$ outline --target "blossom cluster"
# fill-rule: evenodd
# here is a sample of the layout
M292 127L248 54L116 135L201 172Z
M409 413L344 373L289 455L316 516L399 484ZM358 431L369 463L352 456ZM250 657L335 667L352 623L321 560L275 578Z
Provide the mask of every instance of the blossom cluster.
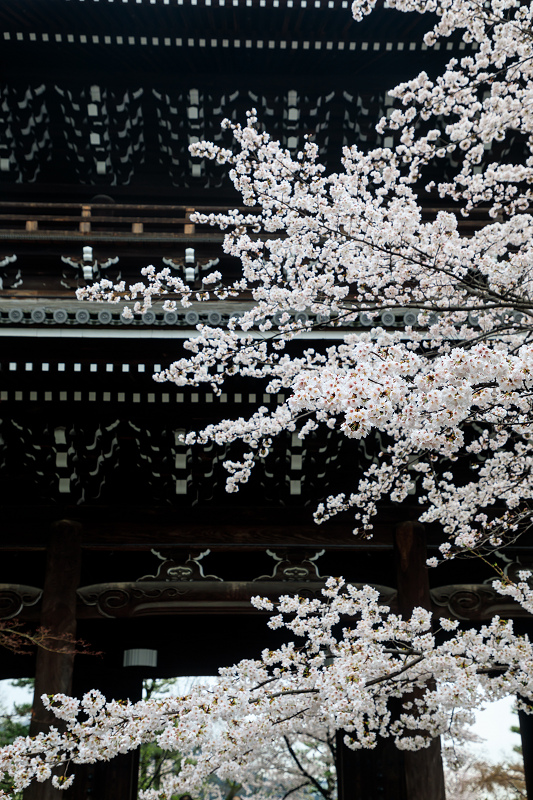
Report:
M248 297L244 312L225 328L198 324L196 333L183 346L190 352L153 377L181 386L207 384L216 392L234 375L266 382L266 392L289 396L271 412L262 407L248 419L225 420L187 438L188 442L244 443L246 451L239 460L228 459L228 491L236 491L279 433L297 431L302 440L321 424L355 440L381 433L391 443L348 498L331 497L316 512L320 521L341 509L355 506L358 528L369 529L380 500L400 501L417 489L428 521L440 522L456 548L469 549L478 542L489 542L524 520L530 498L533 347L531 340L532 215L498 207L499 219L464 237L456 215L443 209L433 220L425 220L421 195L401 163L413 164L401 142L394 150L379 148L364 154L355 147L345 149L343 172L326 176L312 141L294 156L260 131L253 111L246 126L230 125L238 146L234 153L204 142L193 145L193 153L225 162L244 202L260 209L258 214L208 215L197 219L226 229L224 250L242 261L242 278L224 286L219 273L209 278L215 289L195 293L167 270L145 269L146 282L129 287L101 283L80 292L91 299L135 302L133 310L142 313L157 299L186 306L230 295ZM475 454L467 481L440 477L434 458L453 460ZM297 355L288 343L317 331L316 344ZM319 331L326 324L338 332L338 345L321 345ZM390 327L386 314L400 320L407 310L411 314L410 325ZM423 95L410 97L410 107L425 115ZM344 329L359 319L362 323L357 333Z
M260 658L221 669L218 684L196 685L188 694L149 699L135 703L108 701L95 689L79 700L62 695L42 700L62 722L64 730L53 729L36 737L22 737L0 751L0 768L20 790L33 781L52 780L59 789L71 784L70 768L75 764L101 762L137 748L142 742L155 741L161 748L185 755L179 775L168 775L162 787L149 790L144 800L154 800L185 792L195 793L210 774L258 788L257 764L282 739L298 736L304 731L344 730L346 744L353 749L374 748L380 738L392 737L399 748L416 751L427 746L432 737L440 735L458 742L468 740L468 727L479 704L513 693L533 699L533 648L528 639L514 635L512 623L496 618L479 630L458 631L456 623L442 619L440 631L432 630L431 613L419 607L405 620L380 603L377 589L345 585L344 580L330 578L320 599L283 596L277 605L258 596L253 602L257 608L275 612L269 623L272 628L285 628L295 640L275 650L264 650Z
M463 58L452 58L435 79L423 73L392 90L394 108L376 127L393 145L364 152L355 145L344 149L341 170L329 175L319 161L318 146L310 139L294 154L269 137L252 109L245 124L225 123L236 141L232 150L205 141L191 145L192 156L213 159L226 168L248 211L196 216L196 220L225 230L224 252L241 260L242 276L226 285L218 272L207 277L198 292L165 269L146 268L143 281L128 287L103 281L78 293L82 299L129 303L125 315L145 312L157 301L169 309L241 297L243 313L223 328L199 324L182 357L154 378L181 386L208 385L217 395L232 377L259 381L263 391L284 398L274 407L259 407L250 417L225 420L186 436L187 444L212 442L239 448L226 462L228 491L238 491L281 433L290 432L304 439L322 425L353 441L355 463L361 439L375 437L382 449L349 494L334 494L319 504L314 517L321 523L340 511L352 508L357 530L369 531L381 502L418 498L422 520L442 531L441 557L504 545L530 526L533 494L533 219L531 212L533 173L533 4L511 0L390 0L386 4L400 11L430 14L425 45L462 40ZM60 763L103 760L154 738L164 747L194 756L159 796L195 790L210 772L251 785L260 754L303 729L346 731L349 747L374 747L379 738L393 736L399 748L417 749L438 735L462 738L479 704L514 692L533 700L532 646L499 617L479 630L459 631L446 619L436 640L429 613L420 608L406 621L381 606L374 591L331 583L323 600L282 599L278 609L258 599L257 606L276 612L271 622L304 639L223 671L217 688L197 688L184 697L127 705L105 701L94 693L84 699L82 720L74 700L56 697L53 708L68 727L0 750L0 764L19 787L51 777ZM533 598L529 576L522 574L516 583L501 580L494 586L533 614ZM486 224L463 230L460 219L481 206ZM371 12L377 0L355 0L352 13L358 19ZM449 177L434 186L435 166L446 168ZM430 215L425 209L439 203L438 194L449 206ZM345 616L352 620L339 637L333 631ZM391 698L403 703L400 715L391 712ZM319 337L325 326L337 339ZM298 349L292 344L304 335L306 343Z

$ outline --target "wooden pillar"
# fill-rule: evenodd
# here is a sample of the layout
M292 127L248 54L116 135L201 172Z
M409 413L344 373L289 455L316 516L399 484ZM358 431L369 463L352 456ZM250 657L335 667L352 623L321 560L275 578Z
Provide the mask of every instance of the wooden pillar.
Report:
M363 750L353 751L343 743L344 731L338 731L336 737L336 764L338 787L338 800L406 800L406 789L403 765L403 753L398 750L391 739L381 739L373 750ZM425 800L431 800L429 794Z
M524 774L526 786L526 795L529 800L533 800L533 715L527 714L523 711L518 711L522 750L522 754L524 766ZM531 702L526 700L525 702Z
M65 791L58 800L136 800L137 796L139 761L139 750L116 756L110 761L84 765L75 765L73 769L75 777L72 787ZM146 669L109 667L92 675L88 670L74 678L75 695L79 697L94 687L98 689L109 699L137 701L142 698L142 676Z
M81 525L66 519L53 524L48 543L40 625L56 636L68 635L75 639L76 633L76 593L79 583L81 559ZM40 698L42 694L71 693L74 656L74 645L71 652L61 653L39 647L37 653L34 696L30 726L30 737L47 730L52 724L60 728L60 723L52 713L45 710ZM24 791L24 800L61 800L65 793L55 789L48 783L34 783ZM52 642L51 647L57 646Z
M431 608L429 587L425 533L422 524L415 522L404 522L395 529L395 548L399 612L405 617L409 617L415 607ZM441 752L440 739L435 739L428 748L416 752L404 751L405 776L407 793L407 800L445 800L445 788Z

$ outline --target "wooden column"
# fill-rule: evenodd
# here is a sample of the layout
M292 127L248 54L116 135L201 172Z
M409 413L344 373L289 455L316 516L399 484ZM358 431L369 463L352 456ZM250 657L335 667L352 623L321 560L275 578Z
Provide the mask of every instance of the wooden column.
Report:
M69 635L75 638L76 632L76 591L79 584L81 557L81 525L66 519L53 524L48 543L40 625L54 635ZM40 647L37 652L34 696L30 726L30 735L34 736L46 730L52 725L59 727L60 723L54 715L45 710L40 698L42 694L71 693L74 656L74 652L60 653ZM24 800L61 800L65 793L55 789L49 784L33 783L24 793Z
M524 766L524 772L526 787L526 795L529 800L533 800L533 716L522 711L518 711L522 750L522 754Z
M395 533L395 548L399 612L405 617L409 617L416 606L431 609L430 600L425 533L422 525L416 522L404 522L397 527ZM407 800L445 800L445 791L440 739L435 739L428 748L416 752L404 751L405 776L407 793Z
M137 796L139 761L139 750L116 756L112 761L83 765L75 765L73 769L75 776L74 784L57 800L136 800ZM142 675L148 670L137 668L119 668L111 666L96 674L92 673L85 668L82 674L74 676L74 688L76 696L80 697L92 688L98 688L108 699L138 701L142 696ZM104 652L104 664L106 657Z
M390 739L381 739L373 750L365 750L353 751L343 743L344 731L338 731L336 737L336 764L338 787L338 800L407 800L405 780L403 765L403 753L396 748ZM430 800L429 794L424 800Z

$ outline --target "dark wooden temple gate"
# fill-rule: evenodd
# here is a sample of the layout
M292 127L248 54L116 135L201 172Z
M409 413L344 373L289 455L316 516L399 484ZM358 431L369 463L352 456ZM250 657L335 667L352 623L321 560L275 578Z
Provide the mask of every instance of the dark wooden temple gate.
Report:
M35 622L86 639L103 658L39 654L37 662L4 653L0 660L0 678L36 674L37 691L82 691L95 686L110 696L139 698L142 677L205 674L259 651L274 634L248 601L253 594L319 593L325 575L343 574L349 582L379 585L384 601L405 612L421 601L440 614L477 622L497 613L513 616L520 612L491 590L485 565L463 561L431 575L436 584L429 587L419 530L408 522L418 516L418 506L382 507L373 540L356 540L349 516L317 528L312 522L313 504L330 491L350 490L359 471L373 459L379 443L365 443L357 450L330 432L302 442L295 437L283 439L240 495L225 495L221 465L225 453L213 447L189 449L180 443L179 434L226 415L244 414L276 400L250 384L232 385L218 402L207 390L185 391L151 381L151 375L180 355L181 343L200 320L222 325L240 309L237 303L216 303L176 313L155 309L140 320L124 321L119 309L84 305L74 300L74 289L102 276L135 281L142 266L166 264L194 285L217 258L225 278L235 277L239 266L221 253L222 234L190 221L193 209L216 210L239 204L224 174L213 164L189 158L188 144L203 137L220 141L219 126L225 116L239 122L253 105L270 132L290 148L300 148L305 134L312 133L328 170L337 169L343 145L370 146L379 141L373 124L390 106L386 88L428 66L416 19L380 12L356 27L345 0L143 0L104 3L93 0L0 0L0 473L1 529L0 618ZM440 800L442 789L436 751L407 761L385 748L369 754L340 753L341 800ZM136 790L134 756L80 771L71 799L133 800ZM531 564L531 542L522 540L512 553L521 566ZM451 39L441 53L432 52L432 66L464 47ZM321 347L340 333L325 328L312 343ZM27 794L43 800L58 794L40 786ZM36 705L33 731L49 722ZM440 532L428 530L427 547L434 552ZM405 324L401 312L387 325Z

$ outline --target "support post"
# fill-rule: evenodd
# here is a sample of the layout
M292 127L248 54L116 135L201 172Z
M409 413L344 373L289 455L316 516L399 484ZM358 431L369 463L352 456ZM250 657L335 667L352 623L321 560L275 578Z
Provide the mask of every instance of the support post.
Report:
M81 214L82 220L79 225L80 232L85 233L90 233L91 229L91 220L90 222L91 214L91 205L82 205L82 209Z
M336 731L336 763L338 790L338 800L406 800L406 790L403 766L403 755L394 745L390 739L381 739L374 749L353 751L343 743L344 731Z
M79 583L81 560L81 527L78 523L67 520L61 520L53 525L48 543L40 625L54 636L68 635L74 639L76 634L76 593ZM40 647L37 652L34 696L30 726L30 736L34 736L47 730L52 725L59 727L59 722L53 714L45 710L40 698L42 694L71 693L74 656L74 644L71 651L62 653ZM61 800L65 793L55 789L48 782L44 784L34 783L24 791L24 800Z
M399 612L405 617L409 617L416 606L431 609L428 574L426 562L427 556L425 533L422 525L417 522L404 522L395 529L395 550ZM407 792L407 800L445 800L445 790L441 751L440 739L434 739L428 748L416 752L404 751L405 776Z
M533 715L527 714L523 711L518 711L521 740L523 764L524 764L524 775L526 787L526 796L529 800L533 800ZM521 697L518 697L528 703L530 702Z
M187 207L185 210L185 216L184 233L187 235L194 235L195 231L195 224L190 222L190 216L194 213L195 209L191 207Z
M138 792L139 750L119 755L108 762L98 762L91 764L76 765L73 769L75 777L73 784L58 800L136 800ZM76 696L80 697L92 688L98 688L108 699L138 701L142 696L142 671L138 668L120 668L109 666L103 674L92 675L88 672L80 675L75 674L74 687Z

